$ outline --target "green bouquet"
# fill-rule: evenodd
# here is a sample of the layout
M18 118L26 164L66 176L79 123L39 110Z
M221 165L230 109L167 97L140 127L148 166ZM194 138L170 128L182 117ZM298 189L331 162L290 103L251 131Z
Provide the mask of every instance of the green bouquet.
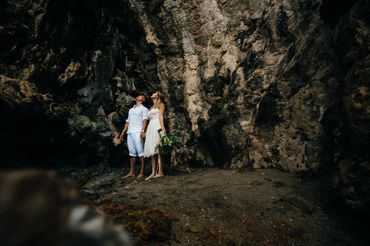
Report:
M178 146L181 142L179 138L175 136L168 134L160 138L160 140L157 146L158 147L161 154L168 155L172 152L173 147L174 147Z

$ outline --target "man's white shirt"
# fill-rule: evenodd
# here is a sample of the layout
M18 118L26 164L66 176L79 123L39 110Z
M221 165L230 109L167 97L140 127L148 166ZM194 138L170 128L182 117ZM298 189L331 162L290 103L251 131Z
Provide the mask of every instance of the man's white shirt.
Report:
M128 122L128 127L127 134L136 133L141 131L142 130L144 118L145 118L148 112L148 109L144 106L143 105L137 106L136 105L130 109L128 114L128 118L126 120L127 124Z

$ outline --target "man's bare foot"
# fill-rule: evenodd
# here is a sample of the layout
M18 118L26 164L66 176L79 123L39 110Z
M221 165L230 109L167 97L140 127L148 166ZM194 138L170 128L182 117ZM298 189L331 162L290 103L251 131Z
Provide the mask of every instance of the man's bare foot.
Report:
M155 178L159 178L164 176L164 174L157 174L153 177Z
M155 177L156 176L152 174L146 178L145 179L146 181L151 179Z
M189 167L186 167L186 171L189 173L196 171L195 170Z
M139 179L143 178L144 176L145 178L145 175L141 173L136 177Z
M127 179L131 177L135 177L135 174L134 173L130 173L125 176L121 178L123 179Z

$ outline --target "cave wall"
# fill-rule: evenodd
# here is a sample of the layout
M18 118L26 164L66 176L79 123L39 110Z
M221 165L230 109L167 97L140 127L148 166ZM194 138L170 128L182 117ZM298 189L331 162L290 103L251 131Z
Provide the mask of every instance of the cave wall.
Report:
M172 132L182 136L188 148L184 148L176 153L175 163L183 163L187 158L202 164L214 166L241 167L251 163L256 167L276 166L292 171L318 170L322 167L329 167L345 156L336 134L345 134L346 141L359 138L347 131L348 127L363 133L360 149L365 150L368 146L368 133L359 126L367 127L368 112L361 116L358 127L342 125L349 104L347 97L360 87L355 78L347 79L362 68L357 65L368 60L368 1L288 1L209 1L131 1L132 8L137 14L145 31L148 43L154 46L158 64L158 76L161 82L161 87L169 100L169 119ZM362 76L363 96L367 97L368 81ZM362 107L367 108L368 102L364 99ZM366 159L364 151L359 155Z
M127 154L124 146L114 147L112 140L115 128L120 130L128 109L132 104L133 98L138 91L149 92L159 87L155 54L146 41L144 31L137 18L131 10L127 1L73 1L47 0L33 1L1 1L0 6L0 48L2 52L0 60L1 88L0 108L3 115L1 119L1 149L5 150L2 155L1 163L13 165L91 164L110 161L120 165L124 162ZM23 88L19 84L32 88L32 92ZM23 151L31 153L21 158Z
M337 172L336 183L338 189L352 205L362 208L369 202L369 118L369 45L370 5L368 0L347 1L315 0L310 1L286 0L280 1L194 0L190 1L170 0L137 1L121 0L110 1L94 0L37 0L7 1L0 2L0 72L1 76L0 107L3 116L1 123L2 149L8 150L2 158L8 163L19 149L19 128L28 129L24 147L30 149L35 162L60 162L97 163L103 161L122 163L126 155L124 146L115 147L111 141L116 127L120 128L133 97L139 91L147 93L160 88L166 99L166 122L168 130L182 139L183 147L172 152L171 164L175 166L190 165L213 166L226 168L261 167L276 167L290 171L306 171L329 170ZM44 159L35 157L44 148ZM35 144L28 144L32 139L43 139ZM68 145L72 150L62 148Z

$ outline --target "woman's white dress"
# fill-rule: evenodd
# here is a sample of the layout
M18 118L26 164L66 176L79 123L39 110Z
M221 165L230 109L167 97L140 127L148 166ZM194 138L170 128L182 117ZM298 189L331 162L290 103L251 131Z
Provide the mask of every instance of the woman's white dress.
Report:
M153 156L153 155L158 153L158 148L157 146L160 140L160 136L161 136L158 130L161 129L159 118L159 113L160 113L158 108L152 108L147 114L145 118L149 120L149 123L146 131L146 135L144 147L144 157L148 157Z

